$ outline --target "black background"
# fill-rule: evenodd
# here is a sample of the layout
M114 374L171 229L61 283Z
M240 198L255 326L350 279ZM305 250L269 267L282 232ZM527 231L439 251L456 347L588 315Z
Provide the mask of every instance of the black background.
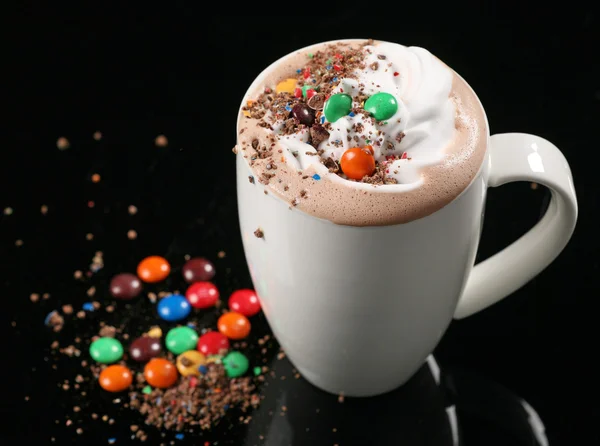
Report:
M3 70L11 78L5 84L5 138L0 165L0 208L13 207L14 215L0 217L3 323L11 335L4 342L3 369L10 372L1 406L8 426L2 433L9 441L26 440L46 444L51 436L72 436L86 444L106 444L106 439L82 438L53 422L72 403L55 387L63 372L53 371L44 359L51 336L42 321L48 311L66 302L80 304L87 300L84 287L72 281L73 270L86 268L95 250L104 250L106 267L95 283L103 294L110 274L133 269L144 255L165 255L177 269L183 262L183 254L204 255L217 263L217 280L223 296L238 286L250 286L237 224L233 148L237 108L251 80L271 61L305 45L336 38L367 37L426 47L462 75L477 93L487 111L492 133L530 132L551 140L564 152L571 165L580 207L577 229L567 248L550 267L514 295L473 317L454 322L435 353L443 367L460 367L500 384L531 403L544 422L551 445L598 444L600 415L597 371L598 245L597 127L600 118L599 17L590 6L560 9L512 7L450 12L435 17L402 13L367 18L359 11L332 6L336 16L307 15L236 17L194 15L182 9L173 23L163 15L150 18L106 8L84 13L22 8L15 17ZM549 196L546 190L521 183L490 190L479 258L486 258L522 234L538 220ZM32 292L51 292L51 300L33 305L27 297ZM60 152L54 143L62 135L71 141L71 149ZM154 147L154 137L163 133L170 139L168 148ZM136 204L141 211L132 218L126 211L128 204ZM139 234L136 241L128 240L125 232L133 227ZM89 181L95 171L103 176L99 185ZM51 209L45 217L38 212L43 203ZM102 141L92 140L93 131L102 131ZM84 240L87 232L95 233L93 242ZM109 428L84 426L97 433ZM219 250L227 251L226 259L216 258ZM94 210L87 207L88 199L97 202ZM16 248L15 239L23 239L24 245Z

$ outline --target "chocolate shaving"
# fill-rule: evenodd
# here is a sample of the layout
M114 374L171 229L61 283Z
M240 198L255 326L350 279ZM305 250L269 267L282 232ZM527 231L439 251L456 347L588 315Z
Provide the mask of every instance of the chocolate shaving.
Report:
M325 94L321 93L317 93L309 99L308 98L307 104L311 109L316 110L318 111L323 110L325 101Z
M330 173L337 173L340 171L340 167L338 163L333 159L329 157L325 160L324 164L328 169Z
M318 124L314 124L310 129L311 145L317 149L320 143L328 139L329 137L329 133L322 125Z
M264 233L262 229L260 228L259 228L254 231L254 235L258 238L264 238Z

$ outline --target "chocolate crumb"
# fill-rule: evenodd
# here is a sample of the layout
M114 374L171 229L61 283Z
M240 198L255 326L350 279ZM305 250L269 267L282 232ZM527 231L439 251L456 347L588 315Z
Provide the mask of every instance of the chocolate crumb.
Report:
M330 156L325 160L324 164L328 169L330 173L337 173L340 171L340 167L337 161L333 160Z
M308 98L307 104L311 109L316 110L318 111L323 110L325 101L325 94L321 93L317 93L309 99Z
M99 334L100 337L107 337L114 338L116 334L117 330L116 328L112 326L106 325L100 329Z
M59 137L56 143L58 149L61 150L65 150L69 148L70 147L70 143L67 138L63 137Z
M254 235L258 238L264 238L264 233L262 229L260 228L258 228L258 229L254 231Z
M248 178L250 183L253 184L255 184L255 179L253 175L250 175Z
M185 367L190 367L192 364L193 366L193 361L189 359L190 358L183 356L180 360L181 365Z

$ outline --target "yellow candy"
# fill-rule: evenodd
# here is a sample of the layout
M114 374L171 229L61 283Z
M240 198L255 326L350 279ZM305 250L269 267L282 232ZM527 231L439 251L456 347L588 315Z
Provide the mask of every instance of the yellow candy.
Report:
M183 376L188 376L193 375L198 376L202 373L198 370L200 366L206 363L206 359L204 355L198 351L194 350L190 350L183 353L178 356L176 362L176 366L179 372Z
M279 82L276 87L276 93L286 92L289 93L294 93L297 84L297 80L292 78L290 78L283 81Z
M160 327L156 326L154 327L152 327L147 333L148 336L154 338L161 338L162 336L162 331Z
M249 111L244 110L243 113L245 117L250 117L251 115Z

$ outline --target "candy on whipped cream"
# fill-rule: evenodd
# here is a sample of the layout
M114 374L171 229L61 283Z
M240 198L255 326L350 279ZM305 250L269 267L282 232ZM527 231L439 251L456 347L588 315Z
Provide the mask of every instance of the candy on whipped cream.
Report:
M257 184L263 185L294 207L337 223L355 225L376 225L402 223L430 214L458 196L477 174L485 155L487 124L481 105L469 86L450 68L425 49L372 40L354 40L318 44L285 56L264 70L253 83L245 97L238 120L238 140L234 152L239 154L250 167Z
M312 165L320 174L328 171L326 164L338 163L347 149L372 145L380 182L390 184L415 184L421 181L419 173L423 167L438 163L443 159L445 147L452 141L455 122L455 108L450 96L453 76L446 66L425 49L383 42L376 45L364 45L359 52L341 53L326 61L324 67L298 69L298 74L305 73L300 79L284 79L277 84L276 91L292 93L297 88L302 94L275 106L265 107L265 103L255 102L247 109L249 117L262 112L261 119L270 126L286 151L283 155L287 164L300 171ZM315 91L307 101L306 91ZM341 169L332 169L347 179ZM290 129L294 124L289 119L295 119L297 125ZM316 148L320 156L312 155Z

